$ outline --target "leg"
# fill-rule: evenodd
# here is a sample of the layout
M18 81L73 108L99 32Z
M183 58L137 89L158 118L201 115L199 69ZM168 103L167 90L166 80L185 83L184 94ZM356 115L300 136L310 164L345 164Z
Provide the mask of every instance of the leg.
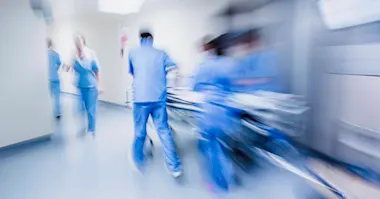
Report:
M157 130L158 135L163 145L165 157L167 165L172 172L177 172L181 171L181 167L179 158L175 150L175 146L173 138L167 122L167 117L166 106L165 102L157 102L159 103L155 103L153 107L152 114L153 121Z
M61 116L60 101L60 83L58 82L50 82L50 88L51 94L53 98L54 109L54 113L55 117L59 117Z
M134 103L133 109L134 123L134 140L133 144L132 153L133 159L138 167L140 168L143 164L144 160L144 145L147 133L146 130L146 125L148 118L150 114L150 108L149 104Z
M98 92L96 88L92 88L90 89L86 89L85 93L84 91L83 94L84 101L86 112L87 110L88 126L88 131L94 133L95 133L96 121L97 104L98 96Z

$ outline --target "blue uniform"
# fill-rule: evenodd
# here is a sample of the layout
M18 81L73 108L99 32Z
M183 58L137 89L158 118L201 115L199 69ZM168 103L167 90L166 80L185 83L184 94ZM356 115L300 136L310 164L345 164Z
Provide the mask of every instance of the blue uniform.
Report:
M142 166L144 159L143 147L145 142L146 134L146 124L149 116L151 115L164 149L165 158L168 166L173 172L181 171L180 161L175 151L174 142L167 122L166 101L166 86L167 82L166 77L168 67L175 66L175 64L166 53L160 50L153 48L153 39L142 39L140 48L132 50L129 55L130 71L134 78L133 83L134 111L135 135L133 147L133 158L138 166Z
M222 148L218 140L223 138L228 135L227 129L233 129L233 123L231 118L235 117L234 112L219 105L224 103L230 92L231 82L231 75L235 65L233 61L228 58L222 57L209 60L200 66L198 73L195 78L194 90L203 93L205 97L205 102L199 105L205 112L201 114L198 123L198 125L201 130L202 139L200 141L199 146L201 151L205 155L208 171L211 175L212 182L224 189L228 189L233 181L233 169L231 160L223 153Z
M95 73L99 71L98 63L96 57L93 52L88 49L86 49L83 57L74 59L73 67L77 75L77 86L80 92L80 96L81 98L80 102L80 106L85 108L88 118L88 131L93 133L95 132L96 122L97 101L98 99L97 78Z
M55 116L60 116L61 114L60 101L60 81L58 73L59 67L62 65L59 54L53 50L49 49L48 53L49 63L49 76L50 90L51 94L53 97L54 108L54 112Z
M280 86L278 74L275 57L273 53L265 51L257 52L249 55L245 58L241 60L236 68L233 89L234 91L239 92L251 93L259 90L276 92L280 92L282 90ZM245 84L234 84L237 82L242 80L259 80L259 82L250 83L248 82ZM262 79L261 83L259 79Z

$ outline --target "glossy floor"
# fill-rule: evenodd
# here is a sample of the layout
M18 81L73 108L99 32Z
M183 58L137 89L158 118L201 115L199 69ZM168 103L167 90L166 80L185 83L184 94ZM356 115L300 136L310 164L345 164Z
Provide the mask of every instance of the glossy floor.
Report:
M180 198L184 199L189 198L205 199L218 197L229 198L271 199L322 198L312 191L304 191L312 188L305 181L294 175L281 169L269 166L259 169L251 175L244 174L242 187L228 194L216 194L211 192L204 179L198 163L198 154L195 148L195 143L191 136L181 134L178 145L182 148L180 155L184 166L185 176L178 182L171 178L166 172L161 151L157 137L153 135L156 145L154 149L154 157L149 164L149 170L145 176L140 176L133 172L128 159L128 154L130 150L133 136L133 126L131 110L107 105L99 105L98 129L96 138L84 137L77 137L83 126L82 121L77 112L75 97L66 95L63 100L64 114L61 121L56 126L56 131L50 141L43 142L25 147L17 148L0 153L0 199L115 199L122 198L135 199L156 198L175 199Z

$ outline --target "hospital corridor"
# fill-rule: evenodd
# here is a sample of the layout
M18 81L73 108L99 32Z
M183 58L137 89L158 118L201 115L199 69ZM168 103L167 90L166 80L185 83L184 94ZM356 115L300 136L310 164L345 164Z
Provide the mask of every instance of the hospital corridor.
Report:
M178 199L212 199L216 198L247 199L376 199L380 196L380 89L380 1L366 0L105 0L0 0L0 199Z

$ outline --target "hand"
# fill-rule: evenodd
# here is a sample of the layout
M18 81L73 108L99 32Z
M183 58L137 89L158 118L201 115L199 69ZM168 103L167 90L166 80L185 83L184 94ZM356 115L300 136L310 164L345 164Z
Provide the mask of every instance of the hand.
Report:
M103 88L102 87L98 87L98 92L99 94L103 94L104 92Z
M71 70L71 66L64 64L63 63L62 68L65 72L69 72Z

